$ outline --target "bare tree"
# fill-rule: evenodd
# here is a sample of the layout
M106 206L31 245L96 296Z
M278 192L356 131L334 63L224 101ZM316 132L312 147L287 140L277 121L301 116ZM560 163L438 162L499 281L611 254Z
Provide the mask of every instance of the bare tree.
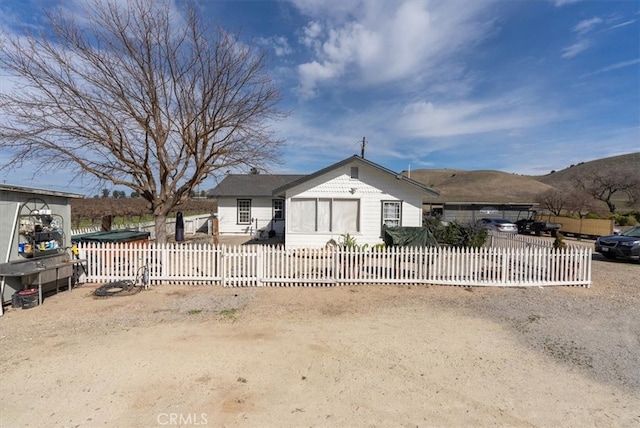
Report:
M39 166L54 169L75 164L79 175L91 177L94 181L129 187L145 199L155 217L157 242L166 242L166 218L172 209L180 205L205 178L237 166L260 168L276 160L283 142L275 137L272 124L285 115L276 106L281 96L267 73L264 54L239 41L238 35L206 26L195 6L187 2L184 15L171 8L172 2L95 0L80 21L59 10L49 13L49 27L46 32L18 37L3 37L0 41L0 66L18 83L14 90L0 95L0 113L5 120L0 127L0 147L12 154L10 168L35 160Z
M604 202L611 213L615 213L617 208L613 196L620 193L624 193L630 202L634 202L638 200L640 195L640 172L636 170L631 171L618 168L592 174L585 176L575 176L576 187L582 190L596 200Z
M566 194L567 196L565 204L565 208L569 215L576 215L581 218L590 213L596 213L601 210L598 209L598 202L588 193L579 188L567 190Z
M536 196L536 202L542 206L545 209L549 211L556 216L560 216L567 203L567 193L556 189L550 189Z

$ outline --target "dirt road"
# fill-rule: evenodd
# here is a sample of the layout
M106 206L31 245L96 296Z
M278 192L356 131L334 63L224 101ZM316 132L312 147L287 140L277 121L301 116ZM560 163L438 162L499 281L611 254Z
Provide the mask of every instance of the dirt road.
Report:
M276 288L224 289L217 286L159 286L132 296L95 299L87 286L49 297L41 307L9 310L0 320L1 427L145 427L162 426L323 427L420 426L640 426L640 289L638 264L594 261L594 285L590 288L486 288L373 286L321 288Z

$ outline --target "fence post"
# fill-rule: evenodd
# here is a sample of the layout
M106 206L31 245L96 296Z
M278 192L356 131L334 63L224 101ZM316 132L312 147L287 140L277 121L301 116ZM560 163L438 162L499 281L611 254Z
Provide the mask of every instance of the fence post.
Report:
M221 283L223 287L227 287L226 281L227 263L228 261L226 256L227 248L225 245L221 245L220 247L219 245L220 255L220 263Z
M265 253L262 246L257 246L256 259L257 257L256 270L256 286L264 286L264 279L265 275L264 268L265 264L264 261Z

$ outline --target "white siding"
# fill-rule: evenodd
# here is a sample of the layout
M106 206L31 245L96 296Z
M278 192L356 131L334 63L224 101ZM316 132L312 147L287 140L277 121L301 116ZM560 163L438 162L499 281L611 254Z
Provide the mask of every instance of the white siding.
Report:
M244 234L253 236L257 229L275 230L278 236L282 236L284 229L284 221L277 221L272 223L273 209L272 205L273 198L266 198L246 197L234 198L222 197L218 199L218 208L219 230L219 234ZM251 200L251 216L253 220L251 224L237 224L237 199L247 199Z
M382 171L365 164L355 161L342 167L330 171L323 175L308 181L287 191L286 208L285 212L288 217L291 198L325 198L356 199L360 200L360 210L359 217L360 231L352 234L358 244L374 245L382 242L381 231L381 202L397 200L402 201L402 226L422 226L422 205L423 193L418 189ZM287 230L285 243L287 248L308 247L322 247L331 239L338 241L342 233L336 231L332 233L295 233ZM359 179L351 179L351 166L359 166Z

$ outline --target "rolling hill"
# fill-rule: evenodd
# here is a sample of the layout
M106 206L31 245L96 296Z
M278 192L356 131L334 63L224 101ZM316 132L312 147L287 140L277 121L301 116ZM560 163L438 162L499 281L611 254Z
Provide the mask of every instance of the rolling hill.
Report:
M553 188L552 186L541 182L530 177L498 171L487 170L471 171L444 169L437 169L431 170L424 169L411 171L410 178L429 186L439 191L440 195L436 202L491 202L498 203L535 202L536 195Z
M578 175L589 176L598 172L616 169L625 171L629 174L636 174L640 181L640 152L579 163L543 176L529 176L491 170L484 170L472 171L448 169L424 169L412 170L409 174L406 170L402 173L421 183L434 188L439 191L441 195L435 202L455 201L460 202L467 202L524 203L535 202L537 195L550 189L571 189L574 185L574 177Z
M579 176L592 176L597 173L601 173L613 170L624 171L628 174L636 174L640 180L640 152L611 157L580 163L558 171L542 176L531 176L533 179L557 188L570 188L573 184L574 177Z

